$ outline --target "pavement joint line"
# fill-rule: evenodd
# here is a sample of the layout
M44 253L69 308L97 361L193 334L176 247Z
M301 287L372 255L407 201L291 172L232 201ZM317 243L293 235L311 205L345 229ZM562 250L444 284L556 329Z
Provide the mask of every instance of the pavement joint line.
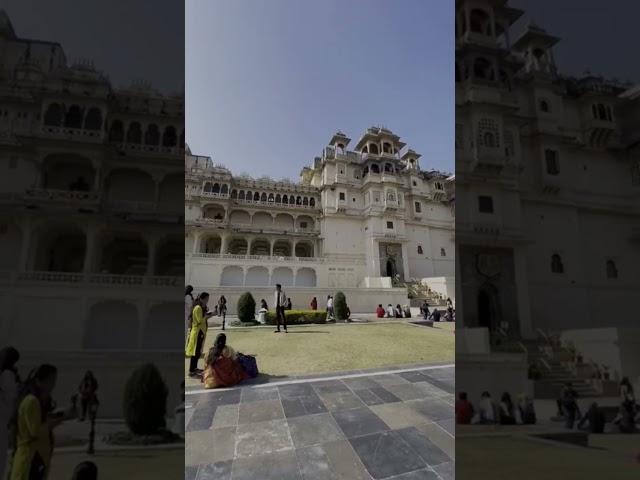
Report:
M455 367L455 364L451 364L424 366L363 373L356 373L314 378L293 379L256 385L249 385L227 388L187 390L184 395L194 395L206 393L214 393L224 391L229 391L238 390L244 388L268 388L286 385L307 383L346 379L368 377L386 375L396 373L401 373L425 370L432 370Z

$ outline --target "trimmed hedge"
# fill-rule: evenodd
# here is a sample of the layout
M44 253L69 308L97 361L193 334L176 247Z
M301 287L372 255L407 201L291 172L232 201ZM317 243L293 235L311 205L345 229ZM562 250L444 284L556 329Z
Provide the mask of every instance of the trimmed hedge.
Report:
M251 293L247 292L240 296L238 301L237 306L238 317L241 322L251 322L255 320L256 303Z
M346 298L343 292L339 291L334 295L334 301L333 305L334 309L334 315L336 319L342 321L347 320L347 307Z
M327 314L326 311L314 310L285 310L285 318L288 325L315 324L322 323L326 323L326 318ZM268 325L276 325L276 315L274 310L269 310L265 315L265 320Z
M168 390L158 368L153 364L149 363L141 366L134 370L125 384L123 408L127 426L132 433L139 435L145 435L154 434L165 428L165 419Z

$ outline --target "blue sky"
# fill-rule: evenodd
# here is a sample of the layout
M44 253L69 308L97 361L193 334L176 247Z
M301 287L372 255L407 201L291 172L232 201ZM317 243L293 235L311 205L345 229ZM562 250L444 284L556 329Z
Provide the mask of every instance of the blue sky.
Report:
M245 172L254 176L269 175L276 178L297 178L302 167L311 164L338 128L351 137L353 146L367 127L374 125L385 126L401 136L408 146L422 154L421 167L454 171L453 1L445 0L267 0L189 0L186 4L186 103L187 141L195 154L207 155L230 168L234 174Z

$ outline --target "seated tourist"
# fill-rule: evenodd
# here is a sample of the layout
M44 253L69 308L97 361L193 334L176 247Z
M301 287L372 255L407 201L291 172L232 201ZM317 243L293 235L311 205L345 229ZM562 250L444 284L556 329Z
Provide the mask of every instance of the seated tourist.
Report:
M388 304L386 314L386 318L394 318L395 316L395 312L393 307L392 304Z
M376 314L377 318L383 318L385 315L385 310L382 306L382 304L379 304L376 310Z
M486 391L481 394L481 398L479 414L479 423L484 424L491 424L496 423L497 418L497 414L496 407L493 401L489 392Z
M404 318L411 318L411 313L410 309L408 305L404 305L403 308L403 312Z
M527 425L532 424L536 424L536 415L534 407L533 402L526 394L520 394L518 402L518 413L520 417L520 423Z
M210 388L231 387L241 382L249 377L238 362L236 353L231 347L226 345L226 334L219 334L216 338L213 346L209 351L205 360L205 368L203 378L205 388Z
M467 392L460 392L459 397L455 404L456 424L470 424L474 414L474 410L472 405L467 399Z
M403 318L403 312L401 307L400 304L397 304L394 311L395 317L396 318Z
M509 392L504 392L501 398L499 409L499 423L503 425L513 425L517 422L515 420L514 407Z
M435 307L431 315L431 319L435 322L439 322L441 317L441 315L438 309L436 308Z
M266 324L266 315L268 311L268 306L265 300L261 299L260 305L260 309L258 311L257 321L261 324Z
M585 414L581 419L578 424L578 429L588 430L591 433L603 433L605 424L605 418L604 414L602 410L597 403L598 402L593 402L590 407ZM588 427L585 427L585 423L588 423Z
M311 310L317 310L318 306L317 298L315 297L313 297L311 301L310 306Z

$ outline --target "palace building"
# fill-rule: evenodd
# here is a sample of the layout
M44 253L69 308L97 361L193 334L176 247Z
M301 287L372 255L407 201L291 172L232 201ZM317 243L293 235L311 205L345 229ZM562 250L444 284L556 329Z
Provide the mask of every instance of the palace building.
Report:
M637 87L592 75L576 78L561 75L554 61L553 48L560 40L532 23L515 37L511 27L524 13L504 1L456 1L456 189L459 208L456 229L457 283L458 353L480 354L523 342L551 333L559 333L595 364L604 364L619 375L640 376L640 307L634 297L640 289L640 278L636 266L640 264L640 99ZM470 363L465 377L464 363L457 363L460 378L472 381L481 377ZM485 372L488 387L492 378L497 379L494 362ZM526 363L516 377L526 378ZM503 368L508 363L496 357Z
M183 292L184 284L182 232L183 212L184 94L162 95L141 82L126 88L116 88L90 61L68 62L61 44L18 37L6 13L0 10L0 49L4 58L0 68L0 204L0 339L20 349L22 369L47 360L61 368L59 392L73 392L85 369L92 369L100 379L103 372L112 382L113 402L104 402L103 414L116 414L121 405L120 392L131 365L122 359L129 355L132 362L155 361L160 368L171 364L167 352L179 350L183 333ZM118 349L121 363L110 363L107 352ZM180 377L170 379L173 385L179 385Z
M453 176L420 168L420 154L406 147L399 137L388 129L373 127L368 129L350 150L351 139L341 132L335 134L312 165L303 168L298 182L234 175L222 165L214 164L209 157L186 155L186 278L194 287L224 294L232 300L247 289L264 298L276 283L283 284L296 306L305 308L314 295L322 305L322 297L343 289L353 312L372 312L379 303L408 304L405 283L421 281L443 296L453 297L454 253ZM235 301L230 301L231 310L235 310Z

